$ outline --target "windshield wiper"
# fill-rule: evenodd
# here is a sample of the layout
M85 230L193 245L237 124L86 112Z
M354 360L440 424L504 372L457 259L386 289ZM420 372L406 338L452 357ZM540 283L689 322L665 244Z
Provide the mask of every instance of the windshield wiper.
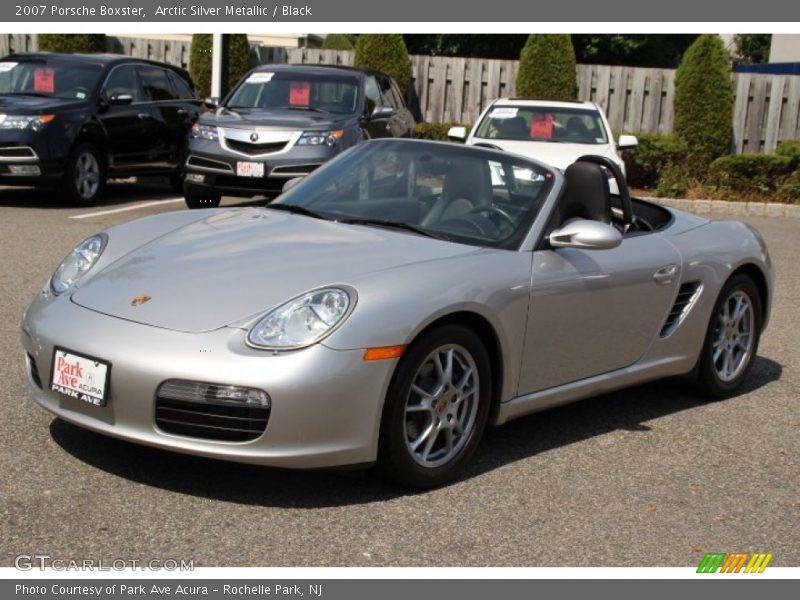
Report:
M349 218L345 219L336 219L338 223L357 225L371 225L381 227L391 228L404 230L435 239L449 241L451 240L447 237L440 234L435 234L429 231L414 225L407 223L373 218Z
M328 219L319 213L299 205L285 204L268 204L263 208L278 210L310 217L324 220Z
M50 98L54 98L54 96L47 94L35 92L6 92L1 95L21 95L39 97Z

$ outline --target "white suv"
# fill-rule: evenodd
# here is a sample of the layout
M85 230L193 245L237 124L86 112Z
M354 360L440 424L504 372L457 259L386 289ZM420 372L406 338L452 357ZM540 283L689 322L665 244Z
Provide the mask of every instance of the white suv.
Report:
M581 156L591 154L608 157L620 166L625 174L624 162L617 151L635 147L638 143L637 137L629 135L621 135L615 144L606 115L597 104L590 102L565 102L508 98L495 100L481 114L476 124L468 135L465 127L452 127L447 135L451 138L463 140L466 144L494 146L506 151L536 159L563 170Z

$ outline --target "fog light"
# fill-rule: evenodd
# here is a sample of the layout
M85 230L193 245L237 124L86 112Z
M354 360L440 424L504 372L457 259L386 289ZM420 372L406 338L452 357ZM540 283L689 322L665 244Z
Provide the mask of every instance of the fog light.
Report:
M185 180L192 183L203 183L205 180L205 175L197 173L189 173L185 175Z
M21 175L36 176L41 175L41 171L39 166L35 165L9 165L9 169L11 174Z
M160 385L156 395L161 398L190 402L205 402L219 404L228 404L240 406L249 406L261 408L270 408L271 400L267 393L259 389L239 386L215 384L180 380L169 380Z

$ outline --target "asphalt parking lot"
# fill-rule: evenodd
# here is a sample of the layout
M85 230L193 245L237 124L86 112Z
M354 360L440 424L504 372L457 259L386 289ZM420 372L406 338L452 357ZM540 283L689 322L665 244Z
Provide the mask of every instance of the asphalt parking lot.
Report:
M409 493L360 474L288 471L224 463L149 449L84 431L52 417L34 405L27 392L18 326L22 310L67 252L87 235L113 224L157 212L185 209L166 188L155 183L142 187L114 183L102 208L78 210L32 191L0 189L0 234L3 251L2 275L0 393L0 565L9 566L19 554L44 554L63 559L191 559L199 566L697 566L705 552L771 551L775 566L800 566L800 326L796 320L800 310L800 219L747 218L768 241L778 277L772 319L744 393L732 399L706 404L677 382L657 382L525 418L489 431L468 474L454 485L422 493Z

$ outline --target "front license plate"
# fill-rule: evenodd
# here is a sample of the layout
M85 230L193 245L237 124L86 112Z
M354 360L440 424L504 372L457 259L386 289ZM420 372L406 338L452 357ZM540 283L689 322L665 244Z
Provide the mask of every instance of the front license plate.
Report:
M247 177L264 177L264 163L254 162L247 162L239 161L237 164L237 175Z
M110 364L104 361L73 353L61 348L54 348L53 367L51 382L51 390L66 396L75 398L96 406L105 406L110 372Z

